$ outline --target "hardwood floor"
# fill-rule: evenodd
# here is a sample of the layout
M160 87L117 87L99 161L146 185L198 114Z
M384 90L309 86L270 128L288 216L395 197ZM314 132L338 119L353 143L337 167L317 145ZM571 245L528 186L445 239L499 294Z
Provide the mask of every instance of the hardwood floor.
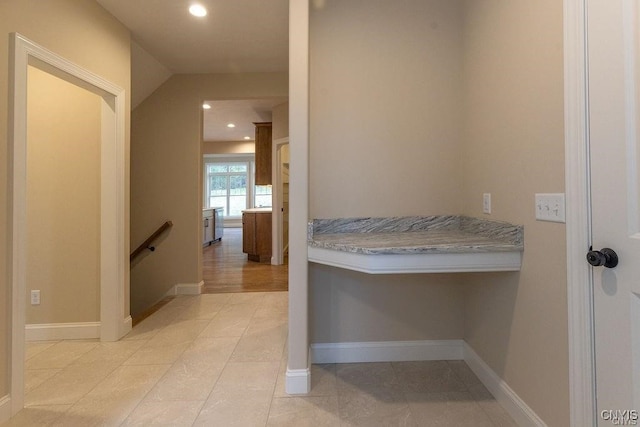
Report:
M247 260L247 255L242 252L242 228L225 228L222 241L203 248L203 267L204 293L250 292L283 291L288 291L288 265L275 266L267 263L259 263Z

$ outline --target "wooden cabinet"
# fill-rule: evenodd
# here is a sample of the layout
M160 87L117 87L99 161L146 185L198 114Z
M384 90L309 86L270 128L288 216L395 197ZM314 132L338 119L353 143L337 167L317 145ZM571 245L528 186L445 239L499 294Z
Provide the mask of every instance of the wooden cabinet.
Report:
M249 212L245 211L242 216L243 228L243 252L248 254L248 259L252 261L261 262L270 262L272 253L272 215L271 211L259 211Z
M257 253L256 244L256 231L255 229L256 215L252 213L246 213L246 212L242 214L242 226L243 252L249 254L253 254ZM248 256L251 258L251 255Z
M255 125L255 185L272 185L272 122L258 122L253 125Z

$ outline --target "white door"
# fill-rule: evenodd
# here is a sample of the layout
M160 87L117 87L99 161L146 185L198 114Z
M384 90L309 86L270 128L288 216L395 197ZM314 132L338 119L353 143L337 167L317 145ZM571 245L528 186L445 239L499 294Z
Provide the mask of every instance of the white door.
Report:
M638 26L638 0L587 0L589 119L592 210L592 249L612 248L619 256L619 263L615 268L593 267L593 282L597 413L598 425L635 425L640 423L637 417L640 409L640 181L638 165L640 157L638 88L639 84L638 50L640 43L640 32Z

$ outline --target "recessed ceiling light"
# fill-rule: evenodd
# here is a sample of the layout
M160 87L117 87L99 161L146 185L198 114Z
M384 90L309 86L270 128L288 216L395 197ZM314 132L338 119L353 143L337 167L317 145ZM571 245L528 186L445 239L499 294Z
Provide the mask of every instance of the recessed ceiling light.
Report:
M244 140L249 140L252 138L250 136L246 136L245 135Z
M194 4L189 7L189 12L194 16L199 17L203 17L207 15L207 11L205 7L199 4Z
M209 104L205 103L202 106L202 108L206 110L211 109L211 106Z
M231 123L230 123L226 125L228 126L226 127L231 128L235 128L235 124Z

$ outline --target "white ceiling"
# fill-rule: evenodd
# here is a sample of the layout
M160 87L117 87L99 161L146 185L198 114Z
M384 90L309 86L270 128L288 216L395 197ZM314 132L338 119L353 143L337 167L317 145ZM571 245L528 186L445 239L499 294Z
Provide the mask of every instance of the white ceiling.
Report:
M172 74L209 73L276 72L288 71L288 0L96 0L130 30L132 35L132 107L136 107ZM287 99L254 100L209 102L213 108L204 113L203 140L208 141L242 141L244 136L255 137L253 122L270 121L272 107L283 103ZM189 14L188 7L197 1L208 9L208 15L203 18L197 18ZM225 126L231 121L238 126L232 130Z
M204 122L203 137L204 141L243 141L245 136L249 136L251 141L255 140L255 131L254 122L268 122L272 120L272 111L273 107L286 102L287 98L273 98L271 99L241 100L233 101L206 101L212 108L208 110L203 110ZM235 128L230 128L226 125L230 123L236 124Z
M196 0L208 9L208 15L203 18L196 18L188 13L188 7L196 1L190 0L96 0L132 31L132 39L173 73L222 73L286 71L288 66L288 0Z

